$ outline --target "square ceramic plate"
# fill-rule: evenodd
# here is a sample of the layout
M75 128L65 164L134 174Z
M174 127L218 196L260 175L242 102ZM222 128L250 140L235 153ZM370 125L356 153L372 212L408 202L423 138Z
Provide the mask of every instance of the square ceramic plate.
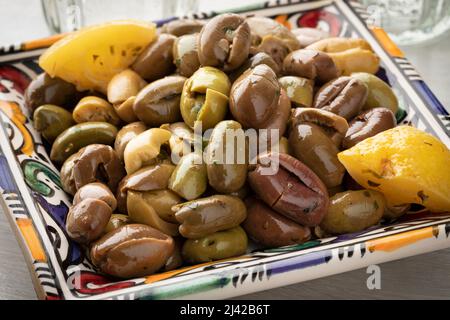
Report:
M450 213L440 215L425 213L405 216L394 224L378 226L360 233L311 241L304 244L276 249L251 252L241 257L182 268L177 270L124 281L115 281L97 272L85 257L84 253L77 244L69 240L64 227L65 219L70 203L66 194L62 191L58 173L50 161L41 137L34 129L24 105L23 93L29 82L41 71L37 64L37 58L57 37L0 49L0 188L2 205L27 259L38 296L43 299L113 299L226 298L344 272L374 264L450 247ZM269 1L257 6L233 10L246 15L261 15L273 17L289 27L314 27L318 25L328 30L333 36L358 37L367 39L382 60L382 68L378 75L392 86L399 98L401 109L397 116L399 123L413 125L434 134L450 147L450 119L449 115L401 52L389 39L382 29L368 28L365 23L367 16L358 3L339 0L293 1ZM217 13L200 13L193 17L206 19Z

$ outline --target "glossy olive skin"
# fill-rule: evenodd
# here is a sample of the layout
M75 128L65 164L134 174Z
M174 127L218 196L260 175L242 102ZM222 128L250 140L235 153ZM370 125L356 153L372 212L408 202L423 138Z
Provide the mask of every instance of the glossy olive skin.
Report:
M208 183L207 169L205 164L203 161L202 156L196 153L191 153L181 158L170 178L169 183L169 188L187 200L193 200L201 196L206 191Z
M123 160L124 155L124 151L126 146L130 140L146 130L147 129L146 125L142 122L134 122L122 127L118 132L114 144L114 148L119 158Z
M128 215L120 214L112 214L107 225L104 230L104 234L106 234L115 230L125 225L133 223L132 222Z
M136 96L131 96L126 100L120 103L114 104L113 106L117 114L123 122L130 123L138 121L138 119L134 112L133 107Z
M178 237L174 239L174 250L172 254L168 259L166 262L165 266L163 267L162 271L169 271L174 270L178 268L183 265L183 260L181 252L184 241L182 238Z
M290 101L285 92L281 87L273 70L264 64L248 70L237 79L233 84L230 95L230 110L233 116L244 128L267 129L271 129L278 130L279 137L283 135L285 131L291 108Z
M172 254L174 249L174 242L172 238L155 229L148 226L137 224L129 224L118 228L105 235L93 244L90 251L90 256L93 263L103 272L110 275L122 278L140 277L152 274L162 268Z
M181 94L186 78L181 76L167 76L167 77L154 81L141 90L136 97L133 107L134 112L139 119L150 127L155 127L165 123L173 123L181 120L180 107L180 102Z
M349 125L350 126L344 139L342 145L344 149L348 149L354 146L358 143L376 135L384 131L394 128L397 125L395 116L392 111L386 108L374 108L360 114L351 121Z
M220 121L224 119L227 111L228 101L228 97L231 85L227 75L220 70L212 67L202 67L195 72L185 83L183 88L180 105L181 114L184 121L188 126L194 129L196 125L201 124L203 131L214 127Z
M290 155L284 154L269 153L264 155L260 155L258 164L249 166L248 181L250 186L258 197L273 209L284 216L304 226L316 226L321 222L327 211L329 202L327 190L324 184L314 172L301 162Z
M281 73L281 69L279 65L275 62L271 56L264 52L258 52L247 60L243 65L231 73L230 76L231 81L233 82L240 77L243 73L249 69L254 68L259 65L264 64L271 68L277 76Z
M162 162L164 163L158 163L144 167L137 171L124 177L117 188L116 197L118 204L118 211L122 213L127 213L127 194L128 190L139 191L150 191L167 189L169 179L175 168L174 164Z
M289 136L289 141L292 154L299 160L312 169L328 188L332 188L341 184L344 176L345 170L344 166L340 163L337 157L339 150L331 139L321 127L312 123L302 122L293 127Z
M64 191L71 195L73 195L77 192L77 188L76 188L72 173L73 173L73 169L75 162L77 158L77 154L76 153L72 155L63 163L63 164L60 171L60 177L62 186Z
M250 238L264 246L273 248L278 247L302 243L307 241L310 239L311 235L310 229L296 223L273 210L261 201L253 197L249 197L245 202L247 209L247 217L242 226Z
M73 205L75 205L82 201L86 199L91 199L89 198L101 200L110 206L111 210L114 211L117 207L117 201L114 195L111 191L105 184L97 182L93 182L95 183L90 183L85 185L78 189L74 197L73 201Z
M179 230L181 235L186 238L193 239L200 238L218 231L224 230L238 226L245 219L247 214L245 206L242 200L236 197L225 195L215 195L210 197L190 201L173 207L172 209L175 213L176 218L180 224Z
M142 196L145 201L150 204L160 218L166 222L178 224L178 222L175 217L175 212L172 211L172 207L185 201L176 193L169 189L161 189L159 190L143 191Z
M46 73L43 73L39 75L30 83L25 92L25 99L26 105L30 110L32 112L40 106L47 104L57 105L58 106L67 108L71 108L82 95L76 90L75 86L57 77L53 78Z
M399 103L397 98L395 94L389 85L381 79L374 75L369 73L354 73L350 76L359 80L365 84L368 88L368 96L365 104L363 108L365 110L381 107L387 108L391 110L395 115L399 108Z
M34 111L33 118L33 124L37 131L39 131L42 135L47 141L52 142L65 130L75 124L72 117L71 113L65 109L54 105L46 104L39 107Z
M107 122L117 127L120 123L120 119L116 112L110 103L103 99L95 96L88 96L81 99L76 106L73 111L73 118L77 123L90 122Z
M283 66L284 75L292 75L317 81L319 83L325 83L334 79L340 75L340 72L331 58L327 53L314 50L305 49L301 49L292 52L284 59Z
M385 200L383 195L377 191L369 190L361 190L357 191L348 191L336 194L336 195L330 198L330 206L327 214L321 223L320 227L327 232L333 234L341 234L357 232L364 230L374 225L378 224L382 217L385 209Z
M200 32L205 23L205 22L201 20L191 19L179 19L168 22L161 27L161 33L168 33L178 37L181 37L185 35L188 35Z
M279 79L280 84L282 88L286 91L287 95L291 101L292 104L298 107L303 107L308 108L312 106L313 100L314 85L314 81L304 78L297 77L293 76L286 76Z
M51 160L57 163L62 163L70 156L83 147L93 144L101 144L112 145L117 134L117 128L109 123L103 122L88 122L77 124L67 129L60 134L53 143L50 155Z
M186 77L190 77L200 66L200 62L198 58L197 41L197 34L190 34L179 37L175 41L173 47L173 53L174 63L176 66L179 74Z
M209 66L221 68L228 72L236 69L247 59L250 47L250 29L246 21L241 15L226 13L217 16L208 21L201 31L198 37L198 54L199 60L202 66Z
M107 88L107 93L108 101L115 106L117 106L121 104L132 96L136 96L139 92L147 83L134 71L130 69L125 69L114 76L109 82ZM125 119L122 120L126 121Z
M188 125L183 122L175 122L177 123L167 124L160 127L171 132L172 134L169 140L169 142L171 153L171 159L173 163L178 163L183 156L188 154L192 152L194 148L194 133Z
M268 35L263 37L261 41L257 47L252 50L259 52L263 52L269 55L277 65L281 69L283 62L286 57L291 51L289 47L284 40L276 36Z
M159 204L159 208L155 208L153 204L155 197L151 190L150 193L144 192L133 191L129 190L127 193L127 211L129 216L131 220L137 223L144 224L152 227L168 235L173 236L178 236L178 224L174 223L167 222L160 217L157 209L165 209ZM174 204L181 202L181 199L177 199L179 200ZM165 213L167 214L167 210Z
M349 120L359 114L367 99L368 93L368 89L366 85L359 80L348 77L340 77L325 84L316 94L313 106L316 108L323 109L332 112Z
M183 244L182 253L183 259L187 262L192 264L197 263L207 262L234 257L246 253L248 241L247 236L241 227L237 226L237 227L230 229L213 233L198 239L189 239Z
M173 62L172 48L176 37L169 34L160 34L156 40L148 45L148 46L137 58L131 67L135 71L144 79L150 82L154 81L170 74L175 70L175 66Z
M242 188L246 180L247 172L247 162L245 158L247 148L244 133L241 126L238 122L231 120L219 122L212 132L206 152L207 174L209 183L218 193L230 193L235 192ZM237 138L237 142L226 140L227 135L233 133L237 137L240 135L242 139ZM231 161L227 161L227 157L232 153L236 156Z
M85 199L71 207L67 216L66 227L67 232L70 238L79 243L83 244L87 244L100 237L108 223L112 213L111 207L105 202L101 200L89 198L90 199Z
M107 185L110 190L116 190L118 184L125 175L125 171L122 164L114 150L110 146L99 144L91 144L81 149L77 152L73 167L71 174L71 177L74 181L75 186L77 190L90 183L97 182L101 182Z

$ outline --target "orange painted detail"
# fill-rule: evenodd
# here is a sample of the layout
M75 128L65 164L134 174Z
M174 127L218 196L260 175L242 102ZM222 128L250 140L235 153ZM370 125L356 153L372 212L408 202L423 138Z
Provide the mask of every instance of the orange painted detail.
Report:
M286 15L280 15L276 17L275 20L276 21L284 26L290 30L292 29L291 23L288 20L288 16Z
M29 249L32 256L35 261L45 262L47 258L44 251L36 232L31 219L17 219L16 222L23 237Z
M48 47L62 38L67 35L69 34L67 33L60 33L62 34L57 34L52 36L23 43L21 47L22 50L31 50L35 49Z
M34 143L31 135L26 127L25 128L26 117L23 113L18 104L14 102L4 101L0 100L0 111L3 111L6 115L14 124L18 128L22 135L24 140L23 144L21 148L22 153L26 154L30 157L34 149Z
M239 256L241 257L236 257L208 262L191 266L180 269L175 270L157 274L152 275L147 277L145 281L146 284L148 284L167 279L183 273L194 269L214 264L222 262L230 261L238 259L244 259L250 257L248 256Z
M429 227L421 229L407 232L395 235L385 237L378 239L368 241L366 244L367 247L370 252L379 251L391 252L406 246L410 245L419 241L431 238L438 235L438 229L433 227Z
M404 57L404 54L392 40L383 28L375 27L371 27L371 29L373 33L380 43L389 54L394 57Z

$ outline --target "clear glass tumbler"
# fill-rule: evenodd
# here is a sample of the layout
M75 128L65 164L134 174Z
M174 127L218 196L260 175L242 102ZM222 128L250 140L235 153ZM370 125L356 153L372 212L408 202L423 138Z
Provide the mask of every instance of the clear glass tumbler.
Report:
M367 10L370 16L370 23L377 26L383 27L390 35L395 42L400 45L411 45L420 43L434 39L443 34L450 29L450 0L361 0L362 3L367 6Z
M56 33L73 31L85 26L99 23L111 20L124 19L155 20L162 19L174 16L184 15L188 13L197 11L198 7L198 0L41 0L44 15L48 25L52 32Z

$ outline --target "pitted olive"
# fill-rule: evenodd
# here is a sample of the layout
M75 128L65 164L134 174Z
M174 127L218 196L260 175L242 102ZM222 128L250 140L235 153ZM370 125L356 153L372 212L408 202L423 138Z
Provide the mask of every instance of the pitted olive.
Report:
M116 126L120 124L120 119L116 112L110 103L103 99L95 96L88 96L81 99L76 106L73 111L73 118L77 123L90 122L106 122Z
M188 239L184 244L182 250L182 255L184 260L189 263L200 263L229 258L241 255L245 253L247 249L248 241L245 231L239 226L230 229L213 233L198 239Z
M359 114L367 99L368 93L368 88L364 83L356 79L349 77L340 77L329 82L319 89L315 97L313 106L316 108L323 109L332 112L349 120Z
M121 128L117 134L114 144L114 148L119 158L123 161L124 155L124 151L126 146L129 142L133 138L143 132L147 129L146 125L142 122L133 122Z
M219 15L208 21L202 29L198 37L198 54L199 60L202 66L209 66L221 68L228 72L238 68L248 57L250 46L250 29L244 18L240 15L227 13Z
M316 226L321 222L327 211L329 202L327 190L324 184L314 172L301 162L293 157L286 154L270 153L260 156L258 164L249 166L248 180L250 185L253 190L266 204L279 213L292 220L304 226Z
M246 61L242 66L230 74L230 80L233 82L243 74L243 73L249 69L255 68L258 65L264 64L271 68L275 73L276 75L280 75L281 70L280 66L273 60L271 56L264 52L259 52L247 60Z
M175 213L175 217L180 224L179 231L181 235L187 238L192 239L200 238L213 233L238 226L247 217L246 208L242 200L234 196L222 195L215 195L210 197L198 199L177 205L172 208Z
M173 62L172 48L176 37L169 34L160 34L156 40L148 45L138 57L131 67L135 71L145 80L151 82L171 74L175 69Z
M201 196L206 190L208 183L207 169L201 154L191 153L182 157L170 178L168 187L186 200L192 200Z
M74 181L72 173L73 173L73 167L77 158L77 154L76 153L72 155L63 163L63 164L60 171L60 177L62 186L64 191L71 195L73 195L76 193L77 189L75 185L75 181Z
M181 76L167 76L167 77L154 81L142 89L136 97L133 107L134 112L138 118L146 124L152 127L155 127L165 123L172 123L181 120L180 107L180 102L181 94L186 78Z
M197 40L198 34L188 34L180 37L176 39L173 48L173 54L174 62L180 75L187 77L190 77L200 66L200 62L198 57Z
M50 159L57 163L62 163L70 156L75 153L83 147L93 144L101 144L112 145L117 134L117 129L114 125L104 122L86 122L84 123L80 123L68 128L59 135L53 143L50 155Z
M140 277L152 274L162 268L172 254L174 249L174 242L171 237L155 229L145 225L135 224L127 224L105 235L93 244L90 251L90 256L94 265L100 268L101 272L114 276L124 278Z
M171 153L171 159L173 163L178 163L183 156L188 154L192 152L194 148L194 133L190 127L183 122L175 122L177 123L167 124L160 127L171 132L172 134L169 140L169 142Z
M309 228L298 224L291 220L276 212L266 205L261 201L252 197L245 200L245 203L247 207L247 217L242 226L249 237L266 247L278 247L302 243L310 239L311 233Z
M341 73L330 56L326 53L314 50L304 49L291 52L284 60L283 65L283 70L285 74L314 80L320 83L325 83L338 77Z
M281 87L285 90L287 95L291 101L291 103L298 107L303 107L308 108L312 106L313 100L314 85L314 81L304 78L293 76L286 76L279 79Z
M168 22L161 27L161 33L168 33L178 37L182 37L182 36L196 33L200 32L205 23L205 22L201 20L191 19L179 19Z
M263 52L269 55L277 65L281 68L284 60L291 51L287 43L282 39L272 35L268 35L263 37L261 41L257 47L252 49L255 52Z
M107 225L104 230L104 234L106 234L115 230L125 225L130 224L131 224L131 220L128 215L120 214L112 214Z
M197 70L185 83L183 88L180 107L182 116L184 121L189 127L193 128L197 125L201 124L202 130L206 130L215 126L219 121L223 120L227 112L228 98L231 84L226 74L216 68L210 67L204 67Z
M135 172L146 165L154 163L161 151L161 146L169 141L171 135L170 131L158 128L153 128L145 131L130 140L125 148L124 155L124 161L127 174L131 174Z
M108 223L112 213L111 207L105 202L101 200L90 198L83 200L71 207L67 216L66 227L67 232L71 239L82 244L87 244L100 237Z
M343 148L348 149L354 146L358 143L366 139L374 136L384 131L394 128L396 125L396 120L395 116L389 109L385 108L374 108L360 114L356 117L350 122L350 126L344 139L342 144Z
M235 119L241 123L244 128L265 129L271 129L278 130L279 137L283 135L285 131L291 108L290 101L285 92L281 87L273 70L264 64L248 70L237 79L233 84L230 95L230 110Z
M120 72L113 77L108 84L107 90L107 94L108 100L113 105L117 106L121 104L132 96L136 96L139 92L147 83L134 71L130 69L127 69L121 72Z
M138 119L134 112L133 107L136 96L132 96L123 102L114 105L114 108L117 114L124 122L129 123L135 122L139 120Z
M246 157L247 151L245 134L240 123L232 120L228 120L218 123L212 132L207 149L205 158L206 162L207 174L209 183L218 193L228 193L235 192L243 187L246 180L247 172L247 161Z
M117 201L114 195L111 191L105 184L97 182L93 182L95 183L90 183L85 185L78 189L74 197L73 201L73 205L75 205L82 201L86 199L90 199L91 198L101 200L110 206L113 212L117 207Z
M169 271L174 270L178 268L183 265L183 260L181 252L184 241L179 237L175 238L174 239L174 250L172 254L168 259L166 262L165 266L163 267L163 271Z
M26 105L32 113L36 109L41 106L47 104L55 105L69 109L73 107L81 95L76 89L74 85L63 80L57 77L52 78L51 76L46 73L42 73L35 78L28 86L24 94Z
M64 131L73 125L75 125L71 113L65 109L54 105L45 104L39 107L34 111L33 118L33 124L37 131L39 131L42 135L47 141L52 142Z

